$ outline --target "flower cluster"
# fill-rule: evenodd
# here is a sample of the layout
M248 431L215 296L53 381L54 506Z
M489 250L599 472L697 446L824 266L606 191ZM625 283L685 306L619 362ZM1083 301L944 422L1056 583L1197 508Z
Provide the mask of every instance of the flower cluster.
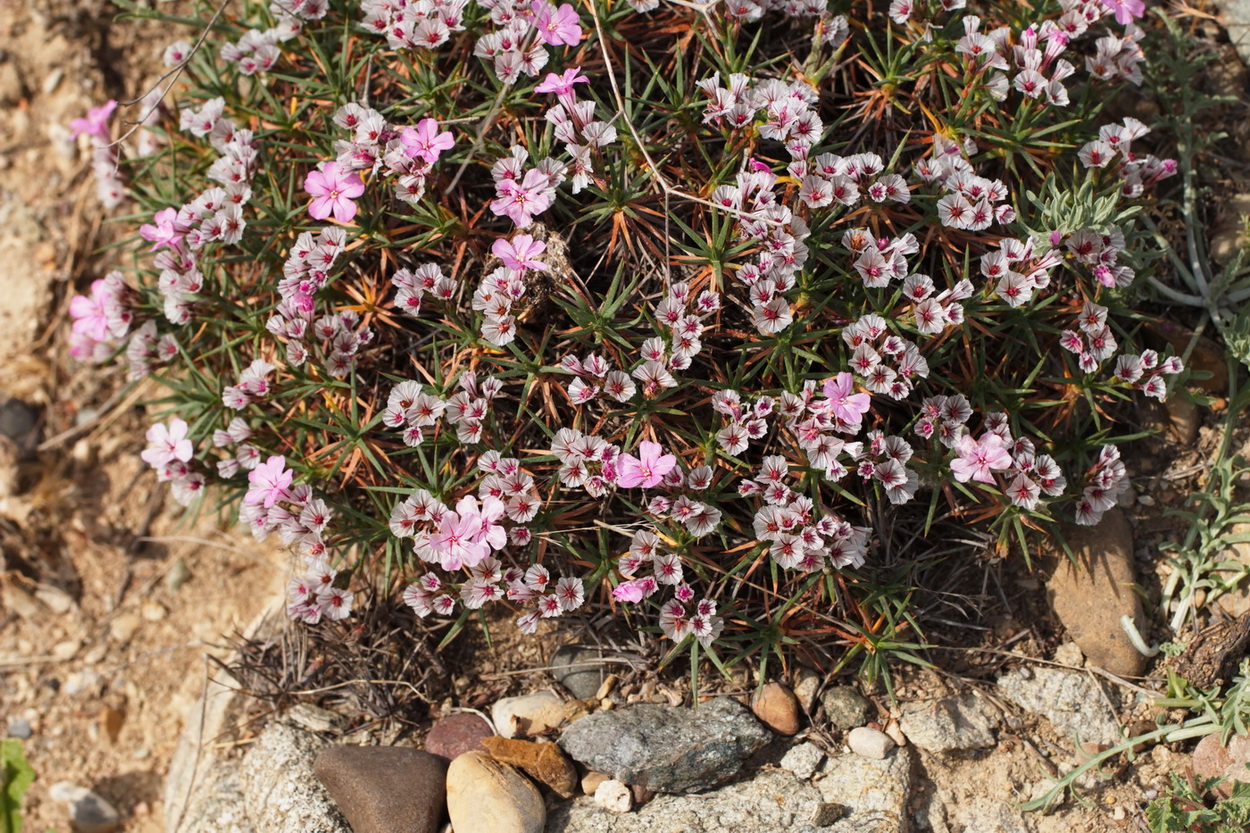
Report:
M579 429L561 428L554 436L550 448L560 465L556 476L561 485L571 488L583 488L593 498L603 498L617 479L617 459L620 454L620 448L596 436L583 434Z
M1077 156L1086 168L1105 168L1114 160L1118 159L1117 174L1122 181L1122 195L1127 198L1135 198L1142 195L1146 188L1174 175L1177 169L1176 160L1158 158L1151 154L1133 154L1132 143L1151 132L1145 124L1133 117L1126 117L1122 124L1104 125L1099 129L1099 138L1083 145Z
M250 472L260 465L260 449L247 441L252 438L254 432L242 417L236 417L231 420L226 429L218 429L213 432L212 444L214 448L228 449L235 445L234 454L219 460L216 465L218 476L226 479L233 478L241 470Z
M149 445L141 454L141 458L156 470L158 482L170 482L173 498L183 506L189 506L203 491L206 482L203 474L194 470L188 465L194 454L194 447L188 436L188 424L180 418L173 418L166 424L158 423L150 427L145 435Z
M342 310L317 317L317 293L328 285L345 246L346 234L341 228L325 227L315 236L308 231L300 235L290 250L283 267L283 276L277 286L281 298L265 327L269 332L285 340L287 362L296 367L304 366L311 355L318 357L321 366L334 378L344 378L354 366L359 349L372 341L374 332L361 324L356 310Z
M108 124L117 106L116 100L109 100L105 104L89 110L87 116L74 119L70 124L70 138L75 139L81 135L90 136L92 143L92 170L96 179L98 199L105 208L112 208L120 204L125 194L125 185L118 173L118 157Z
M1118 344L1107 322L1107 308L1086 300L1078 319L1078 330L1064 330L1059 341L1062 347L1078 356L1078 365L1083 373L1092 373L1099 367L1100 363L1114 354Z
M525 169L530 154L522 146L514 145L510 150L510 154L496 161L491 170L497 196L490 204L491 212L497 216L506 216L519 228L527 227L534 221L534 217L547 211L554 202L558 186L565 181L567 166L550 156L539 160L533 168Z
M1013 238L1005 238L999 241L997 250L991 250L980 258L980 273L993 283L995 294L1009 306L1015 308L1026 304L1033 298L1034 292L1047 288L1050 284L1052 270L1063 260L1061 252L1054 248L1046 248L1035 239L1020 240Z
M1145 350L1140 355L1123 354L1118 357L1114 370L1115 378L1128 384L1147 395L1163 401L1167 395L1167 385L1165 376L1178 375L1184 368L1180 357L1172 356L1161 360L1157 352L1153 350Z
M1115 446L1106 445L1101 448L1096 461L1086 474L1084 491L1076 503L1075 514L1076 523L1083 525L1095 525L1100 521L1104 513L1115 506L1121 493L1129 488L1126 468L1121 459L1119 451Z
M523 75L534 77L548 64L549 56L546 46L577 46L583 35L578 14L571 4L565 3L558 6L544 0L484 0L481 5L490 11L490 19L496 28L482 35L474 45L474 55L492 62L495 75L499 80L509 84L514 83Z
M832 513L815 506L810 497L796 493L787 484L791 474L785 457L774 455L765 457L754 479L745 478L739 482L739 493L745 497L759 497L764 503L754 514L753 527L756 539L767 543L770 556L780 567L808 572L820 571L828 565L838 569L861 567L866 559L870 530L853 526Z
M301 34L305 21L322 19L328 10L328 0L274 0L270 5L269 11L276 24L266 30L250 29L237 41L223 45L219 54L224 62L235 65L243 76L250 76L270 70L281 55L278 44L287 42ZM167 51L166 64L171 62Z
M603 149L617 140L617 130L611 124L594 118L594 101L577 101L575 85L588 82L587 77L580 74L580 68L575 67L566 70L560 76L550 72L534 91L540 93L555 93L559 102L546 111L544 118L553 125L556 139L563 143L571 158L571 192L577 194L591 183L594 170L594 157L601 157Z
M468 4L466 0L361 0L360 4L363 15L363 27L368 31L385 36L391 49L434 49L447 42L452 33L464 30L464 10Z
M567 388L570 401L577 405L586 404L597 399L601 394L621 403L630 401L636 393L636 386L630 376L619 370L613 369L607 360L597 354L591 353L579 360L575 355L569 355L562 358L560 364L561 368L574 376Z
M751 441L761 439L768 431L767 418L774 413L776 401L773 397L765 395L758 398L754 404L744 403L740 392L732 390L722 390L713 394L711 403L714 411L721 414L727 422L716 435L718 445L729 455L739 456L748 449Z
M537 240L530 234L516 234L512 239L498 238L492 246L492 252L501 264L486 275L473 295L473 308L482 312L484 317L480 332L484 339L495 346L502 346L511 342L516 337L516 320L512 309L527 293L527 277L530 273L549 272L549 264L539 258L547 250L547 243Z
M117 344L123 341L128 334L133 320L133 307L137 297L134 291L125 283L122 273L115 271L92 283L90 296L76 296L71 299L69 312L73 322L70 340L70 355L81 361L103 362L110 356Z
M222 401L225 407L235 410L240 410L257 401L266 398L270 392L270 383L268 378L275 368L272 364L262 359L255 359L240 375L238 384L224 387Z

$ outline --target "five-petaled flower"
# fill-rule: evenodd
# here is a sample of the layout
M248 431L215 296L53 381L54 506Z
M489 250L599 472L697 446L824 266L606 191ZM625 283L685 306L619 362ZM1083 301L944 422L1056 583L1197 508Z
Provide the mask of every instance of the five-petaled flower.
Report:
M823 390L830 403L833 414L839 421L856 427L861 424L863 415L870 409L870 396L866 393L852 393L854 386L853 375L848 372L840 372L837 376L824 382Z
M98 107L90 109L86 117L73 119L70 124L71 134L71 139L75 139L80 135L86 134L92 137L102 144L108 144L111 139L108 126L108 122L117 105L116 100L110 100L104 104Z
M1144 0L1103 0L1104 5L1113 12L1118 23L1127 25L1137 18L1141 18L1145 12L1145 5Z
M263 505L267 510L280 500L289 498L288 489L292 484L294 473L285 467L285 455L274 455L251 471L248 480L251 485L244 497L244 503L248 505Z
M413 158L419 157L426 162L432 164L437 161L443 151L451 149L454 145L454 139L450 131L439 132L438 122L430 117L420 121L415 128L407 127L400 132L400 139L406 149L406 155Z
M180 418L173 418L168 425L158 423L149 428L145 436L150 446L141 453L141 458L151 466L158 469L174 461L188 462L193 454L193 445L187 437L188 424Z
M659 443L644 441L639 445L639 453L637 457L624 453L619 456L617 465L618 471L617 486L624 488L651 488L658 484L676 465L676 457L671 454L662 454L663 449Z
M545 242L537 241L529 234L519 234L510 240L501 238L496 240L492 246L492 253L500 259L505 267L516 272L522 272L528 269L543 271L548 269L547 263L534 259L546 250L547 246Z
M324 220L332 214L337 222L346 223L353 219L357 211L354 201L364 193L364 184L360 176L355 172L342 170L336 160L321 164L320 169L309 172L306 178L304 188L314 198L309 206L309 213L314 219Z
M565 3L557 7L543 0L534 0L531 7L534 14L534 26L540 38L548 45L565 45L574 46L579 42L583 34L577 12L572 5Z
M957 481L962 483L970 480L990 484L994 482L992 472L1010 469L1014 463L1001 436L987 432L978 440L974 440L970 434L966 434L959 439L955 447L958 456L950 465Z

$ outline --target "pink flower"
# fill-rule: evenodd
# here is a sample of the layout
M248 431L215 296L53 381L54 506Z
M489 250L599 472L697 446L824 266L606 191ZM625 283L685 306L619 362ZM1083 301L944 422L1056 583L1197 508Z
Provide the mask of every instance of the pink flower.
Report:
M180 418L173 418L168 425L156 423L147 430L145 437L150 445L139 456L153 468L159 469L176 460L183 462L189 461L194 451L192 443L187 437L188 424Z
M431 164L437 161L442 151L451 149L454 145L454 138L449 131L438 133L438 122L430 117L420 121L416 128L406 127L400 132L400 139L406 147L406 155L413 158L418 157Z
M336 160L321 165L319 170L310 171L305 180L305 190L314 197L309 207L309 213L314 219L323 220L332 214L337 222L344 223L351 221L358 209L353 201L364 193L364 184L358 173L341 170Z
M578 15L572 5L565 3L557 8L544 0L535 0L530 7L535 14L534 25L539 36L547 45L577 45L583 34Z
M519 234L510 240L501 238L496 240L492 246L492 253L499 257L506 268L519 272L528 269L544 271L548 269L547 264L534 259L546 249L546 243L534 240L530 234Z
M1145 7L1144 0L1103 0L1103 4L1114 13L1117 22L1123 25L1129 24L1133 19L1140 18L1144 15Z
M870 408L870 395L865 393L852 394L854 383L852 374L848 372L841 372L834 379L826 380L823 387L825 396L829 399L834 416L840 421L858 427L862 421L862 417Z
M548 73L544 80L535 87L535 91L541 93L554 93L560 96L571 96L574 91L574 84L581 83L588 83L588 78L584 75L580 75L580 67L574 67L565 70L562 74Z
M75 139L80 135L85 134L97 139L100 143L107 144L111 139L107 123L117 106L117 101L110 100L103 105L90 109L87 117L73 119L70 124L71 139Z
M267 509L271 507L279 500L289 497L287 490L293 480L294 472L285 468L285 458L282 454L269 457L265 463L259 465L249 473L249 482L251 486L243 498L246 505L262 505Z
M628 454L621 454L618 460L619 473L616 485L623 488L633 488L639 486L649 488L658 484L676 465L676 457L671 454L662 454L662 446L657 443L645 441L640 444L638 457Z
M155 251L166 245L177 250L181 250L181 243L184 235L189 229L177 222L178 211L170 207L158 212L154 215L155 224L145 224L140 227L140 234L144 239L155 243L150 251Z
M994 483L992 471L1010 469L1014 463L1001 436L993 433L986 433L978 440L973 440L970 434L963 435L958 441L955 447L958 456L950 465L957 481L962 483L970 480L990 484Z
M483 522L479 514L467 505L463 514L457 511L445 513L440 521L438 530L429 536L429 546L439 557L440 564L446 569L451 570L459 569L463 566L474 566L490 554L490 545L482 539Z
M517 226L522 228L531 224L535 215L540 214L549 208L553 201L553 193L549 186L548 176L536 168L527 171L521 183L511 179L500 182L497 187L498 196L491 204L491 211L498 216L508 216Z
M93 282L91 288L91 296L75 296L71 299L69 311L73 319L72 332L88 336L95 341L103 341L107 338L109 326L108 307L113 298L105 280L101 279Z

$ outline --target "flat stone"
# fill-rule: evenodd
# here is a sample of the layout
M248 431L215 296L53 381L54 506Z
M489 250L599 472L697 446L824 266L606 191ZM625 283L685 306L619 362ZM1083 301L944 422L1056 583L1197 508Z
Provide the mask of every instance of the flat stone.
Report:
M1098 684L1085 673L1055 668L1037 667L1016 669L998 678L998 689L1007 698L1026 711L1046 717L1063 739L1073 742L1078 738L1083 743L1115 744L1121 736L1118 722Z
M1114 508L1105 513L1100 523L1091 527L1065 526L1063 533L1076 558L1075 564L1060 550L1053 548L1043 557L1043 567L1050 576L1047 582L1048 597L1052 608L1071 638L1080 648L1090 663L1118 675L1137 676L1145 670L1148 661L1133 645L1120 623L1122 615L1130 616L1139 629L1146 626L1141 601L1134 591L1133 536L1126 517L1120 509Z
M245 753L240 771L240 781L246 814L256 829L265 833L351 833L346 822L313 771L313 760L326 744L317 735L284 723L270 723Z
M816 787L785 772L764 770L752 778L699 795L660 795L634 812L620 814L604 808L587 796L553 809L548 829L549 833L782 833L852 833L852 828L824 826L828 821L816 824L824 802Z
M322 750L315 759L314 772L349 823L354 833L437 833L444 812L447 762L428 753L410 748L388 747L333 746Z
M496 761L518 767L540 783L548 787L563 798L571 798L577 793L578 781L576 769L556 744L495 737L488 737L482 742L487 752Z
M73 829L79 833L110 833L121 828L121 818L119 813L108 801L89 789L63 780L52 785L49 791L50 797L57 801L68 805Z
M836 686L825 691L821 698L821 703L824 708L826 718L833 728L845 731L864 725L868 718L870 705L852 686Z
M557 649L551 659L551 672L555 679L577 699L594 698L607 676L603 653L600 649L573 645L565 645Z
M998 717L973 693L960 696L944 698L929 704L925 704L904 713L899 724L907 739L918 747L934 754L954 753L990 747L997 743L993 732Z
M481 752L468 752L455 759L447 770L447 806L453 828L459 832L489 831L493 833L542 833L546 820L545 806L537 788L514 768L498 762Z
M1216 787L1216 791L1224 798L1231 797L1234 781L1250 782L1250 737L1235 734L1231 736L1226 747L1221 742L1220 735L1216 733L1203 737L1193 752L1192 769L1195 776L1201 778L1221 778L1226 779Z
M590 715L566 728L558 743L573 759L595 770L604 772L628 785L639 784L657 792L689 793L709 789L736 777L749 757L772 737L744 706L729 698L719 697L692 709L651 704L642 704Z
M532 737L546 733L560 726L565 719L565 706L555 694L544 691L531 694L500 699L492 707L491 714L496 730L500 736L507 738L519 738Z
M872 759L883 760L896 745L895 741L887 734L879 730L867 727L858 727L851 730L847 737L847 743L852 752L860 756Z
M782 735L791 736L797 733L801 727L799 703L794 693L787 687L779 683L773 682L763 686L753 703L753 712L758 719L772 730Z
M842 755L828 760L823 771L824 777L814 782L824 802L845 806L843 817L832 824L829 833L910 833L912 825L907 808L913 781L913 754L909 747L898 747L879 760L855 755Z
M806 780L811 779L825 758L825 753L809 741L797 745L788 750L779 762L779 766L799 778Z
M426 737L425 750L449 762L463 753L470 751L486 751L481 741L495 735L489 723L477 714L465 712L451 715L435 722Z
M13 719L10 723L8 729L7 736L11 738L24 739L29 739L33 733L31 721L24 719Z

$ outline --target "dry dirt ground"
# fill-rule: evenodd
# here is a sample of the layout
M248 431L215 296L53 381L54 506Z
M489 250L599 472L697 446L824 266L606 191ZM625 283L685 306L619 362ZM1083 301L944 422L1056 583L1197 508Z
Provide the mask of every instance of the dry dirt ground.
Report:
M212 667L207 657L224 655L223 635L246 629L278 599L290 565L286 552L221 531L210 517L187 523L167 506L139 458L144 420L134 404L155 392L149 387L120 396L125 383L118 369L71 371L61 358L68 298L108 270L107 256L93 254L115 234L98 208L87 155L69 140L68 121L108 98L129 99L146 89L159 73L159 52L177 34L133 23L109 26L113 9L103 0L0 0L0 399L14 396L37 408L43 446L31 459L15 464L11 448L0 455L0 732L29 723L28 757L40 778L27 796L27 830L68 830L67 810L47 796L50 785L65 779L94 789L122 810L128 832L162 830L161 784L188 709L200 695ZM1047 761L1066 739L1052 737L1034 720L1016 721L1003 736L993 769L966 762L926 773L937 802L968 803L990 792L1010 800L1046 774ZM1141 795L1187 764L1182 748L1155 747L1116 785L1092 790L1092 807L1073 806L1037 823L1039 829L1075 833L1139 829ZM517 673L543 664L547 645L503 643L484 649L478 636L460 655L478 654L469 679L465 663L453 668L450 689L430 711L451 706L483 707L496 695L537 688L543 677ZM1209 428L1181 458L1165 442L1149 449L1135 474L1148 479L1156 507L1134 507L1140 547L1150 549L1175 530L1160 523L1158 504L1177 501L1214 442ZM1027 606L991 623L986 645L998 640L1029 656L1049 658L1060 640ZM945 673L906 672L898 689L902 699L927 699L974 681L991 677L973 668L962 683ZM1035 578L1008 570L1001 578L1014 598L1040 596ZM1160 578L1147 576L1142 583L1157 597Z
M0 399L16 397L36 407L44 447L30 459L15 465L12 446L0 449L0 733L30 724L26 755L40 777L28 794L27 830L68 830L67 810L47 797L50 785L64 779L95 789L121 810L131 831L160 831L161 782L188 707L200 696L207 671L206 654L220 654L221 635L247 627L279 594L287 566L286 553L219 532L210 518L193 524L175 520L136 454L142 445L141 390L102 409L124 386L117 371L70 372L59 358L68 298L108 268L107 257L92 254L113 234L97 204L88 158L69 140L68 121L108 98L129 99L153 80L166 37L152 26L106 25L117 9L99 0L0 0L0 292Z

